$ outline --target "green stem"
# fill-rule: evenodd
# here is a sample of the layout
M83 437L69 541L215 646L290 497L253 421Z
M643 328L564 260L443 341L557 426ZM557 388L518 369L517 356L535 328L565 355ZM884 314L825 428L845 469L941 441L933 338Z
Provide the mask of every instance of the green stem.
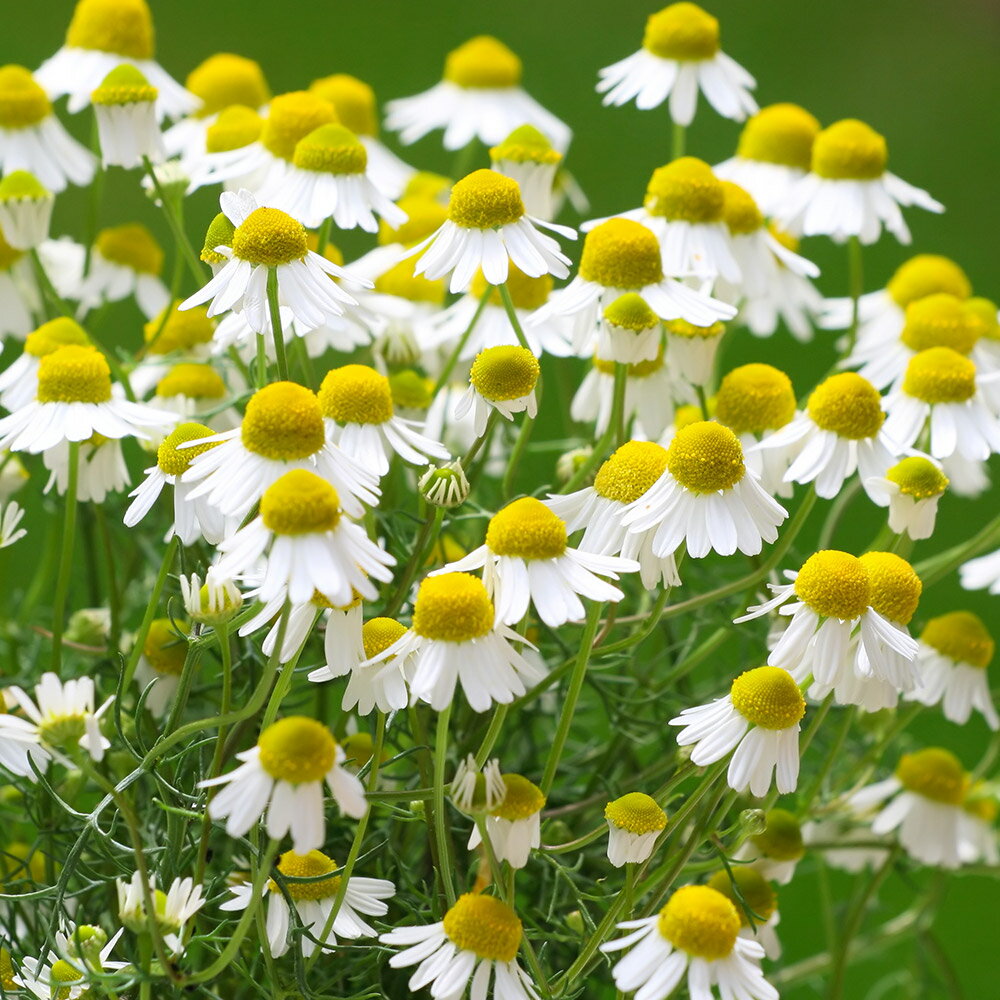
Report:
M94 504L94 515L100 537L108 575L108 600L110 619L108 645L110 656L117 658L120 649L121 629L121 603L117 577L117 563L113 547L111 534L107 521L103 504Z
M624 407L627 384L628 365L615 363L612 411L606 428L587 459L560 490L560 494L571 493L582 485L603 460L617 436L620 443L624 443Z
M527 350L531 350L525 335L508 287L507 283L505 282L497 287L503 304L509 320L521 347Z
M508 498L513 495L513 484L521 460L529 442L536 418L525 416L522 421L516 441L508 462L502 481L501 489L503 497Z
M176 534L168 542L141 624L135 635L132 649L125 667L122 689L125 690L131 682L152 622L155 618L160 597L180 542Z
M420 567L424 565L427 554L437 538L444 516L445 508L435 507L433 515L425 518L395 592L386 606L385 615L393 618L402 606L408 595L414 578Z
M267 372L268 367L265 335L257 332L256 337L255 376L255 388L259 390L267 385L268 381Z
M178 247L178 252L182 253L198 288L205 284L205 279L202 264L184 230L183 225L176 212L172 201L165 193L156 176L154 167L148 157L143 156L143 165L153 187Z
M53 606L52 647L51 669L58 675L60 674L62 653L65 610L72 573L72 567L75 533L79 472L80 442L68 442L68 478L65 498L64 525L60 560Z
M497 703L486 734L475 756L477 766L481 768L485 763L497 740L509 710L509 705Z
M452 876L445 806L445 789L444 774L447 755L448 730L452 708L450 704L438 714L434 751L434 816L435 836L438 847L438 869L441 877L449 907L454 904L456 897Z
M266 288L272 337L274 344L279 381L288 381L289 376L283 332L281 323L278 296L278 273L276 267L269 267L267 277Z
M56 314L68 317L73 317L73 311L61 297L48 277L36 248L30 248L29 255L32 266L44 296ZM53 314L51 311L48 318L52 318Z
M919 563L914 566L925 588L943 579L965 562L1000 541L1000 514L989 522L973 537Z
M686 141L686 127L673 121L672 134L672 159L675 160L685 155Z
M446 385L458 361L464 347L475 328L486 306L493 291L493 286L487 285L479 300L474 313L467 327L460 337L441 371L434 388L434 395L440 389Z

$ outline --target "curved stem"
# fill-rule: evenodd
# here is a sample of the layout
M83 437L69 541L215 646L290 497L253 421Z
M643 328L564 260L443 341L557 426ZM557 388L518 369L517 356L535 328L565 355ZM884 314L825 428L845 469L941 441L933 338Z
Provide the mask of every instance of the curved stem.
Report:
M122 689L125 690L131 682L152 622L155 618L159 600L179 544L179 538L175 533L168 543L141 623L135 635L132 649L125 667Z
M446 819L444 774L447 754L448 730L452 708L450 703L438 716L434 750L434 815L435 835L438 848L438 867L449 907L454 904L456 898L452 875Z
M289 375L283 332L280 317L278 294L278 275L276 267L269 267L267 276L266 289L272 337L274 344L279 381L288 381Z

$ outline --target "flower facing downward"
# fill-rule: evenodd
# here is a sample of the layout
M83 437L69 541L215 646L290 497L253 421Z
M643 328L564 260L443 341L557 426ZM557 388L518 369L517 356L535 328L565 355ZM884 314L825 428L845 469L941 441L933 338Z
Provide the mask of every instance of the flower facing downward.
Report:
M55 201L54 195L43 186L34 175L23 171L14 171L5 175L0 183L0 230L9 244L19 250L37 249L48 237L52 212Z
M709 880L707 885L726 896L737 909L740 917L740 937L759 942L768 958L774 960L780 958L782 949L774 929L779 919L777 893L761 872L752 867L743 865L717 871Z
M546 803L546 797L539 787L520 774L506 773L499 776L503 791L500 799L486 815L485 822L488 837L498 860L505 861L514 869L524 868L527 863L531 850L540 847L540 814ZM477 826L473 831L468 845L471 850L481 842L481 835Z
M607 852L610 863L619 868L628 863L642 863L651 856L657 840L667 824L667 815L651 796L638 792L630 792L608 803L604 813L608 826L609 836Z
M101 152L104 166L120 166L128 169L142 165L145 161L158 162L166 157L155 108L158 92L138 69L128 63L111 70L91 96L99 131Z
M785 809L770 809L765 816L765 825L762 831L751 836L734 854L734 859L748 862L766 878L785 885L792 880L797 863L805 853L803 831L798 819Z
M538 358L527 349L519 346L496 346L487 348L476 356L470 371L470 387L455 409L455 416L459 421L474 407L474 428L477 437L481 437L485 432L490 411L495 411L508 420L513 420L515 413L526 412L528 417L534 419L537 415L537 403L535 389L540 373Z
M532 216L548 221L555 215L553 187L563 155L553 147L548 138L532 125L522 125L514 130L499 144L490 149L491 164L493 169L517 182L521 190L527 212Z
M889 506L888 523L891 530L898 534L908 534L910 538L917 540L929 538L933 534L939 500L948 487L949 481L939 466L928 458L921 456L909 456L888 469L883 478L876 477L868 482L868 494L881 506Z
M174 622L166 617L153 620L150 624L135 673L135 679L140 691L145 693L145 706L154 716L162 717L168 708L178 687L187 657L189 644L184 634L178 632ZM185 623L177 623L183 629Z
M174 879L166 893L156 888L151 879L149 887L153 896L155 911L153 916L164 935L164 942L172 954L177 955L182 952L185 925L204 905L206 901L202 894L202 887L195 884L191 877ZM137 870L128 883L116 879L119 917L124 924L139 933L147 932L147 915L145 909L141 875Z
M90 271L79 286L80 304L89 310L110 302L118 301L132 295L147 319L157 316L170 304L170 294L160 277L164 262L164 252L148 229L141 224L131 223L104 229L97 234L92 251Z

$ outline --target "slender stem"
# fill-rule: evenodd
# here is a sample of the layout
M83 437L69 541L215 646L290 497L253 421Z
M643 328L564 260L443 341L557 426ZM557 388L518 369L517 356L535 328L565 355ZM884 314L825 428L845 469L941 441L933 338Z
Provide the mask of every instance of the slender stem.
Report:
M332 224L332 217L328 216L323 221L317 234L317 252L320 256L324 256L327 247L329 243L329 237Z
M72 317L73 312L56 290L45 270L37 249L31 248L28 253L35 273L44 296L56 314Z
M503 304L509 320L519 343L521 347L527 350L531 350L524 332L509 290L508 286L506 282L497 286Z
M486 734L475 756L477 766L481 768L485 763L497 740L509 710L509 705L497 703Z
M283 332L281 323L278 296L278 275L276 267L269 267L267 276L266 289L272 337L274 344L279 381L288 381L289 377Z
M509 498L513 493L513 485L519 465L531 436L535 419L526 415L523 420L513 449L510 456L501 484L502 496Z
M467 327L460 337L445 363L436 382L434 390L435 394L441 387L446 386L449 379L469 338L474 330L486 306L493 291L493 286L487 285L479 300L476 308Z
M256 333L256 350L254 374L255 388L259 390L267 385L268 381L267 372L268 367L265 335L261 333Z
M73 550L74 549L79 471L80 442L68 442L68 478L65 499L64 524L60 561L53 605L52 648L51 668L56 674L60 674L62 653L65 610L72 572Z
M920 577L925 588L945 578L960 565L996 543L1000 538L1000 515L997 515L980 530L975 536L915 565L914 569Z
M407 597L414 578L419 568L424 565L428 552L435 541L443 520L445 508L435 507L433 515L425 518L395 592L386 606L385 615L392 618L399 611Z
M452 876L445 808L445 791L444 774L447 755L448 730L452 708L450 704L438 714L434 751L434 816L435 836L438 847L438 868L449 907L454 904L456 897Z
M201 287L205 282L203 266L184 230L183 225L176 212L173 201L165 193L156 176L154 167L148 157L143 156L143 165L153 187L178 247L178 252L182 253L197 286Z
M672 134L672 159L677 159L685 155L686 143L686 126L673 121Z
M598 465L603 462L610 447L618 436L619 443L624 443L624 432L625 420L624 416L628 366L624 364L615 363L612 409L607 426L588 458L576 471L558 493L565 494L572 492L583 484Z
M262 731L274 722L281 703L289 688L297 659L294 655L288 662L284 664L272 691L261 721L261 727ZM269 660L280 662L284 644L291 607L290 603L287 598L281 611L275 643Z
M168 543L141 623L135 635L132 649L125 667L122 689L126 689L131 682L152 622L156 615L161 594L179 545L179 539L175 533Z

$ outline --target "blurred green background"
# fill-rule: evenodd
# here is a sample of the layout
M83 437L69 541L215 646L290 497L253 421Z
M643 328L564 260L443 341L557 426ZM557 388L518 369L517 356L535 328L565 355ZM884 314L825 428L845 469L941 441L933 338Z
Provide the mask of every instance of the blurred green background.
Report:
M861 117L887 136L892 170L935 195L948 206L944 217L910 212L915 249L949 254L966 268L979 295L1000 296L996 248L1000 208L994 185L1000 148L1000 5L994 0L844 0L831 4L776 0L760 3L719 0L706 6L722 20L723 48L757 76L759 103L792 100L812 110L824 124L843 117ZM629 0L613 4L582 0L508 0L503 4L374 0L365 3L259 0L153 0L160 62L180 80L203 58L222 49L259 59L275 93L302 87L318 76L348 71L372 83L381 100L422 91L439 79L445 52L476 33L496 34L523 58L525 88L573 127L576 133L567 163L590 197L594 216L639 204L650 171L668 158L670 130L665 110L605 109L594 91L597 69L638 48L646 15L657 7ZM848 995L859 998L929 996L999 997L995 958L1000 940L996 878L956 875L941 907L936 933L953 965L953 992L942 992L940 965L921 976L922 950L910 943L853 969ZM72 0L46 0L34 5L1 0L3 62L20 62L34 68L60 45L72 8ZM724 368L753 359L773 361L789 371L801 392L827 369L833 354L829 341L804 349L783 333L770 341L731 337ZM788 962L802 959L823 946L813 881L782 890L782 934ZM142 219L167 242L167 232L131 177L116 170L103 203L102 225ZM920 725L921 737L952 747L969 767L978 760L990 738L978 717L960 730L930 711ZM974 503L946 497L932 550L959 540L997 511L996 492ZM689 137L689 151L714 163L731 154L740 126L719 118L702 103ZM928 593L919 618L967 605L997 626L997 599L965 594L949 581ZM825 269L820 285L827 294L844 294L844 250L815 239L802 248ZM889 238L865 252L866 288L880 287L908 253ZM417 166L448 173L452 161L434 134L402 153ZM59 199L55 231L82 236L85 202L78 191ZM910 889L892 878L882 896L879 920L905 909ZM858 514L848 533L860 549L872 537L877 522L870 506L855 505ZM211 192L200 192L188 210L192 233L199 233L216 209ZM913 993L893 977L901 965L916 963L927 993ZM135 344L138 330L123 311L117 339ZM84 138L90 125L84 113L71 126ZM851 892L850 878L834 883L839 896ZM809 987L799 987L786 996L819 996Z

